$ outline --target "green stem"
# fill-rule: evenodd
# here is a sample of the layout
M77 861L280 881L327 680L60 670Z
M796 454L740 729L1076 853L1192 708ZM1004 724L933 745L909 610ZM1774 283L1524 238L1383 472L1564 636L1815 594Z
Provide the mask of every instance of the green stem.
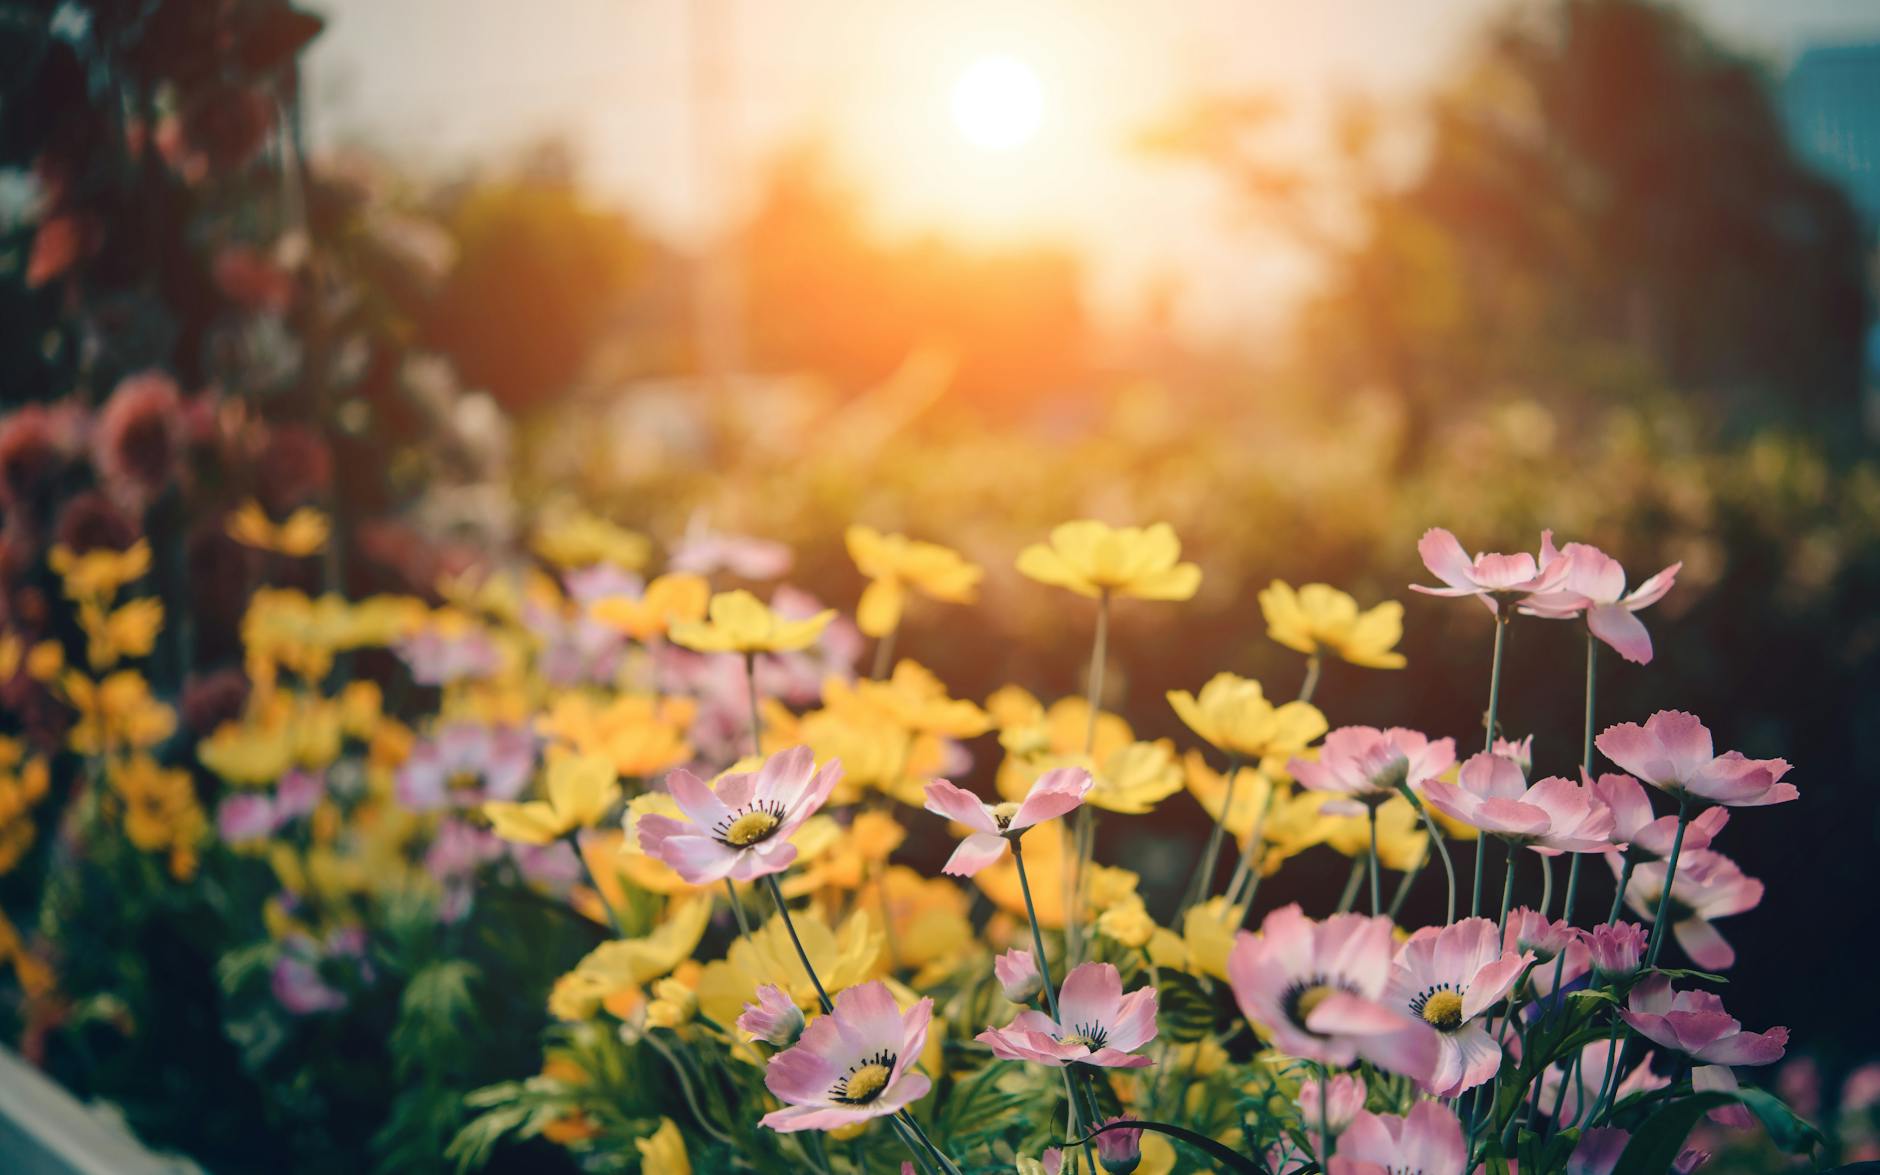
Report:
M1056 990L1053 983L1023 860L1020 839L1013 836L1010 841L1033 940L1034 954L1046 999L1053 1021L1060 1024Z
M1369 823L1369 872L1371 907L1371 912L1374 917L1380 914L1382 908L1379 869L1377 818L1378 805L1373 803L1368 805Z
M960 1175L959 1169L951 1160L925 1132L916 1119L909 1111L904 1109L898 1113L921 1145L925 1147L948 1175Z
M1309 703L1315 692L1320 676L1322 660L1320 653L1315 650L1308 658L1305 674L1297 701Z
M1615 895L1606 923L1608 925L1615 924L1621 912L1625 895L1634 867L1634 861L1628 849L1622 868Z
M731 879L728 875L724 880L725 889L733 912L742 936L748 938L751 932L747 916Z
M1086 756L1093 754L1096 730L1101 701L1107 652L1110 600L1109 589L1100 589L1092 655L1087 677L1088 707L1087 725L1084 752Z
M565 838L582 868L583 873L605 913L609 924L617 937L624 937L616 912L600 886L596 877L580 846L577 832L570 831Z
M1205 902L1211 895L1220 850L1236 790L1240 765L1240 754L1236 751L1228 754L1226 784L1223 805L1211 830L1199 870L1191 882L1181 907L1177 912L1178 924L1180 915L1197 902Z
M1542 894L1539 909L1539 914L1543 920L1547 919L1551 906L1552 892L1554 883L1552 857L1542 854L1540 857L1543 875ZM1577 865L1577 854L1575 862Z
M1443 865L1447 883L1447 897L1445 925L1454 924L1457 892L1457 885L1453 862L1442 832L1427 805L1406 785L1399 785L1399 791L1421 815L1431 842Z
M1648 967L1655 967L1667 930L1666 925L1673 888L1689 814L1689 792L1680 790L1678 821L1671 854L1668 860L1664 886L1654 919L1646 961Z
M1492 751L1497 724L1505 634L1509 623L1509 619L1505 606L1498 602L1495 623L1495 636L1492 656L1490 690L1485 726L1484 752ZM1485 854L1479 838L1478 843L1470 911L1472 917L1480 915L1485 871Z
M1364 876L1366 860L1362 857L1353 859L1347 881L1335 911L1336 915L1349 912L1355 901Z
M760 714L758 688L756 674L756 652L745 652L744 657L748 689L749 711L752 742L752 755L762 757L761 739L762 725Z
M1507 846L1507 858L1504 876L1504 885L1498 926L1504 930L1512 898L1516 856L1520 847L1510 841Z
M794 927L788 908L777 882L775 874L767 874L764 879L801 962L816 991L822 1011L826 1014L833 1012L833 1004L819 979Z
M889 675L899 626L898 620L896 626L878 640L871 672L871 678L877 680L885 679Z

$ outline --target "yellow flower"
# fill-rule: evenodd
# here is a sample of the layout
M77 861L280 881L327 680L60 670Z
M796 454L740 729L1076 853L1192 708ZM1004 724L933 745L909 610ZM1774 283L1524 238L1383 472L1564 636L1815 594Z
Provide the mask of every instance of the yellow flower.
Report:
M1428 835L1419 816L1409 802L1400 795L1394 795L1377 808L1379 862L1385 868L1404 873L1417 865L1428 850ZM1370 845L1368 816L1327 816L1330 822L1324 832L1324 842L1348 858L1368 855Z
M197 844L207 827L188 770L163 768L148 756L140 755L112 764L107 776L111 787L124 804L124 832L133 845L146 852L167 851L170 855L171 872L181 880L194 874Z
M1224 822L1227 832L1244 845L1264 816L1274 791L1273 781L1256 767L1241 767L1236 774L1231 808ZM1222 809L1227 800L1227 777L1208 766L1202 753L1191 749L1184 757L1185 781L1188 789L1214 822L1222 822Z
M857 899L862 908L884 910L889 924L888 945L895 968L914 970L912 981L917 987L926 987L939 982L979 951L977 941L969 916L971 897L949 878L925 877L907 866L892 866Z
M1202 571L1193 563L1179 563L1180 542L1166 522L1144 527L1113 528L1097 520L1083 520L1061 524L1052 530L1049 543L1026 546L1017 560L1017 569L1028 578L1093 598L1106 594L1156 600L1182 601L1192 598L1198 589Z
M579 569L604 563L634 572L644 565L651 552L651 543L645 536L585 512L573 512L544 526L535 535L534 549L542 558L562 569Z
M1020 835L1029 883L1041 927L1061 930L1065 923L1066 866L1063 829L1049 824L1035 826ZM1092 863L1084 870L1086 916L1091 911L1101 911L1130 900L1140 882L1137 875L1127 870ZM1009 855L973 876L973 883L1004 911L1020 919L1026 918L1026 907L1013 858Z
M573 754L550 756L546 772L547 801L488 802L482 808L498 837L525 844L544 845L599 821L619 799L620 789L611 764L603 758Z
M712 903L709 898L697 897L677 902L668 912L667 919L645 937L610 941L594 949L557 983L550 1010L560 1019L575 1020L591 1017L604 999L627 989L636 989L671 972L696 949L709 918Z
M871 580L858 605L856 619L859 629L868 636L880 638L895 630L900 622L907 586L939 601L955 603L972 603L983 571L950 548L896 534L885 534L860 524L848 526L845 545L860 572Z
M370 740L379 727L382 719L383 695L377 683L368 679L358 679L346 684L334 700L343 733L348 737L363 742Z
M1403 604L1388 600L1362 613L1351 595L1323 583L1311 583L1296 590L1276 579L1258 598L1268 625L1268 635L1278 643L1308 655L1327 649L1350 663L1371 668L1390 669L1403 668L1406 658L1393 650L1402 637Z
M228 783L252 786L270 784L285 774L293 763L294 747L288 728L288 703L277 695L264 700L252 699L244 720L224 723L198 744L197 755L202 765Z
M674 623L695 623L705 617L710 595L709 581L700 576L683 573L661 575L648 583L640 597L609 596L596 601L588 610L594 620L641 641L664 635Z
M1038 759L1060 759L1083 755L1089 727L1089 705L1083 697L1062 698L1045 709L1033 696L1018 686L1006 685L987 699L987 710L1000 732L1000 743L1007 753L999 768L997 788L1003 798L1020 801L1039 772ZM1111 712L1098 712L1091 758L1103 762L1135 740L1129 723Z
M94 671L105 669L122 659L148 656L163 622L163 606L157 598L147 597L132 601L113 611L108 611L95 600L87 599L78 603L79 622L88 639L88 661Z
M745 1003L754 1001L758 985L774 982L788 993L801 1009L817 1007L817 996L780 917L773 917L766 925L733 941L725 958L705 964L698 989L699 1011L725 1026L734 1022ZM793 922L813 968L831 994L875 976L882 955L884 936L865 910L852 912L838 934L814 909L792 914Z
M99 548L77 556L64 544L54 545L47 558L53 571L61 576L66 596L73 599L108 599L125 585L148 573L151 559L149 544L141 538L123 551Z
M28 652L25 661L25 667L29 677L41 683L48 683L58 676L64 667L64 655L62 647L54 639L37 642Z
M1097 927L1101 933L1122 945L1134 949L1146 946L1157 928L1140 899L1121 903L1103 912L1098 918Z
M1227 963L1234 944L1237 930L1224 897L1217 897L1188 909L1183 920L1183 940L1191 973L1208 976L1224 981L1228 979Z
M10 681L16 674L21 666L25 651L23 643L17 635L10 632L0 634L0 683Z
M676 1029L690 1023L697 1013L696 979L689 985L677 977L660 979L652 985L653 997L646 1006L646 1022L649 1027Z
M1083 766L1091 770L1094 781L1086 802L1106 810L1127 814L1142 814L1151 811L1159 802L1183 788L1183 769L1176 759L1172 743L1165 739L1152 742L1131 742L1094 762L1082 755L1048 756L1022 760L1019 769L1010 775L1002 773L997 782L1005 799L1020 801L1035 778L1046 771L1059 766Z
M659 1129L648 1138L634 1140L641 1157L640 1168L644 1175L692 1175L692 1170L680 1130L670 1118L662 1118Z
M1203 686L1198 697L1186 691L1168 691L1167 700L1189 728L1219 749L1280 769L1288 758L1300 752L1329 728L1324 715L1309 703L1294 701L1276 707L1265 698L1259 682L1221 671Z
M883 717L908 731L954 738L973 738L990 728L990 716L969 700L950 698L945 687L935 675L912 660L902 660L887 681L860 680L851 685L833 677L824 684L824 705L838 710L849 702L849 696L879 712Z
M250 499L227 517L226 530L231 539L246 546L295 558L311 556L323 548L329 536L330 526L328 517L310 506L297 509L278 525L271 521L258 501Z
M709 620L677 623L672 626L670 636L674 642L699 652L737 652L742 653L799 651L815 643L835 615L834 610L826 610L806 619L793 621L784 619L748 591L738 589L711 596L708 609Z
M692 757L692 748L685 736L697 706L690 698L657 699L643 695L623 695L601 705L591 694L569 693L555 700L547 713L536 720L536 730L547 738L565 742L579 753L607 760L622 777L649 777L686 762Z
M175 731L175 711L154 699L144 678L133 670L120 670L95 683L82 675L68 670L60 680L61 689L79 717L67 735L69 748L83 755L98 755L117 748L145 749L165 740Z

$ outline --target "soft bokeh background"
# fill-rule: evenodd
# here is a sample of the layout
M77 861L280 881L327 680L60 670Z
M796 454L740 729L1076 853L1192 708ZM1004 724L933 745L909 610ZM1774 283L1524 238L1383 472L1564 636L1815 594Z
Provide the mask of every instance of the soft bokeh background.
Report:
M278 96L293 132L256 151L239 89L184 119L207 166L259 157L239 186L79 215L71 254L95 266L87 302L43 278L31 209L53 198L18 172L71 128L51 117L86 86L61 74L8 110L0 191L0 393L11 408L162 364L189 389L218 386L308 445L269 450L253 491L300 477L335 515L336 543L306 585L429 593L439 576L520 550L541 511L578 500L669 545L691 524L782 540L797 552L790 580L847 609L862 588L840 542L851 519L955 545L989 569L979 606L916 609L899 645L971 698L1013 681L1047 696L1077 691L1093 616L1012 572L1016 550L1068 517L1172 522L1206 578L1192 605L1119 608L1106 697L1148 736L1186 738L1161 696L1229 667L1291 697L1300 661L1264 639L1254 593L1274 577L1407 601L1407 672L1329 668L1317 699L1334 723L1405 724L1469 740L1481 725L1490 627L1476 606L1412 596L1417 535L1441 524L1478 549L1534 549L1542 526L1613 551L1636 580L1681 559L1678 588L1646 616L1658 653L1647 669L1603 660L1601 725L1673 706L1703 715L1724 746L1794 761L1801 802L1736 816L1720 845L1770 888L1763 906L1724 925L1741 950L1728 1000L1748 1025L1784 1024L1833 1077L1880 1050L1880 1004L1861 996L1880 846L1880 336L1873 328L1880 198L1880 6L1860 0L1572 0L1182 4L665 0L328 0L321 30ZM1582 647L1572 626L1515 627L1502 722L1536 737L1538 770L1565 774L1577 761ZM974 145L952 110L959 77L992 55L1022 63L1041 100L1035 131L1001 150ZM1185 794L1099 852L1140 872L1158 913L1171 907L1204 826ZM212 543L190 543L190 561L162 574L210 615L235 616L243 598ZM1330 908L1346 865L1330 852L1291 865L1262 896ZM229 625L207 624L165 653L173 673L235 657ZM1594 868L1581 910L1604 907L1611 880ZM329 297L296 300L281 285L311 276ZM1441 904L1433 877L1412 900L1413 920Z

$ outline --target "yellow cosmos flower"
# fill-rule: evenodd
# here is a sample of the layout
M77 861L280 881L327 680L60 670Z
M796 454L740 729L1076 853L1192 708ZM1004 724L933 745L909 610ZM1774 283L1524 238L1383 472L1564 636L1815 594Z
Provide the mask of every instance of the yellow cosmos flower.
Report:
M144 597L109 611L92 599L81 600L78 610L79 624L87 635L89 664L94 671L103 670L123 659L147 656L153 649L157 635L163 624L164 612L161 602L153 597Z
M1323 714L1309 703L1294 701L1275 706L1265 698L1259 682L1222 671L1208 681L1197 696L1186 691L1170 691L1166 697L1178 715L1195 733L1219 749L1280 769L1288 758L1304 750L1309 743L1326 733L1329 726Z
M888 923L887 946L895 969L913 969L912 983L919 988L939 983L965 961L978 955L980 947L969 917L971 897L953 881L939 877L925 877L907 866L892 866L861 892L857 902L864 908L884 912Z
M581 754L603 758L612 764L617 774L624 777L649 777L691 760L693 749L685 737L697 707L694 700L687 698L658 699L643 695L623 695L603 704L588 693L569 693L555 700L546 714L536 720L536 730L549 739L564 742Z
M902 660L887 681L859 680L851 684L834 677L824 683L824 706L838 710L852 705L873 709L880 717L908 731L954 738L973 738L991 728L991 718L972 701L950 698L943 683L930 671L910 660Z
M945 758L945 744L939 737L911 732L898 726L871 704L862 702L810 711L797 720L779 705L766 705L764 717L766 751L773 752L799 743L811 746L819 763L840 758L845 773L828 801L833 805L855 804L871 787L916 807L924 803L924 784L938 772Z
M1263 837L1266 841L1260 862L1262 874L1271 875L1285 861L1326 840L1340 817L1324 815L1320 810L1326 798L1324 794L1302 790L1297 792L1283 791L1276 797L1264 825Z
M163 741L174 732L176 723L174 710L153 698L146 680L133 670L119 670L97 682L69 670L60 679L60 687L67 701L78 714L78 720L67 734L68 746L81 755L99 755L118 748L145 749Z
M1145 528L1133 527L1113 528L1095 519L1063 523L1052 530L1048 544L1026 546L1017 560L1017 569L1028 578L1093 598L1106 594L1154 600L1182 601L1192 598L1200 585L1201 571L1195 564L1179 562L1181 544L1170 526L1161 522Z
M561 1020L589 1019L608 997L630 988L635 990L655 979L668 975L696 949L709 919L712 904L710 898L696 897L676 902L668 911L666 919L645 937L610 941L594 949L557 983L550 1010Z
M231 538L245 546L294 558L308 557L323 550L330 533L330 524L326 515L311 507L299 507L278 525L271 521L258 501L251 499L227 516L226 531Z
M1139 897L1131 901L1120 903L1105 911L1098 917L1097 926L1099 932L1126 947L1133 949L1145 947L1158 928Z
M650 1137L634 1140L641 1159L640 1170L646 1175L692 1175L692 1168L684 1146L683 1136L676 1124L670 1118L662 1118L660 1126Z
M198 845L208 827L188 771L180 768L163 768L148 756L140 755L113 763L107 775L111 788L124 805L124 832L135 847L146 852L168 852L171 875L182 881L193 876L198 862Z
M1296 591L1283 581L1276 580L1258 596L1268 627L1268 635L1279 644L1310 655L1326 649L1354 665L1391 670L1404 667L1407 658L1393 650L1402 637L1403 605L1398 601L1386 601L1362 613L1354 599L1346 593L1323 583L1306 584Z
M621 791L611 763L601 757L564 754L550 757L546 772L546 801L488 802L482 808L497 836L524 844L546 845L577 830L598 823L618 800Z
M123 551L100 547L78 556L63 544L54 545L48 556L50 567L62 578L65 594L72 599L107 599L115 595L122 587L146 574L150 568L151 556L147 541L140 539Z
M1062 929L1065 924L1065 839L1061 827L1047 823L1025 831L1020 837L1027 872L1040 926L1051 929ZM1135 893L1140 879L1132 871L1090 863L1084 873L1086 916L1128 901ZM1026 919L1026 907L1013 858L1009 853L993 865L973 875L972 882L1002 910L1021 920Z
M62 647L54 640L47 640L36 643L28 652L25 659L25 667L29 677L41 683L48 683L55 679L64 668L64 655Z
M1237 842L1244 845L1265 816L1275 789L1273 781L1256 767L1242 767L1237 771L1232 792L1232 807L1222 822L1222 809L1228 798L1227 776L1208 767L1202 752L1191 750L1183 758L1185 783L1189 791L1214 822L1221 823Z
M857 607L856 621L863 634L880 639L899 626L907 588L911 587L932 599L954 603L972 603L984 571L947 547L894 534L885 534L860 524L848 526L845 537L848 550L857 567L870 581Z
M804 620L786 620L748 591L739 589L713 595L708 605L708 620L676 623L671 627L670 637L676 643L699 652L737 652L742 653L799 651L815 643L835 615L834 610L825 610Z
M805 848L799 844L799 862L805 866L782 883L783 892L790 897L804 896L825 888L854 891L861 887L884 863L905 838L906 830L887 812L870 810L858 813L847 830L828 819L828 827L833 835L829 844L804 863ZM826 818L818 815L805 824L804 828Z
M683 573L661 575L648 583L639 598L624 596L609 596L596 601L588 610L593 619L635 639L643 641L665 635L674 623L695 623L705 617L711 592L708 581L700 576Z
M1182 931L1188 970L1193 974L1209 976L1224 981L1228 979L1227 962L1233 947L1238 927L1224 897L1216 897L1192 907L1184 915Z
M746 1002L754 1002L757 986L771 982L784 989L802 1009L818 1007L816 993L780 917L773 917L762 927L734 941L724 959L706 963L700 978L698 994L700 1012L721 1024L733 1024ZM791 914L805 953L828 991L834 993L876 975L883 954L883 934L864 909L853 912L838 933L814 910Z
M1103 809L1124 814L1143 814L1152 810L1160 801L1183 789L1184 773L1171 742L1165 739L1152 742L1131 742L1096 760L1080 755L1031 757L1018 761L1018 768L1011 774L1002 773L996 782L1005 800L1021 802L1033 781L1047 770L1065 766L1081 766L1091 771L1094 782L1085 802Z
M645 564L651 552L651 543L645 536L585 512L572 512L553 520L539 529L534 540L534 550L544 559L561 569L579 569L607 563L629 571L637 571Z
M696 988L701 966L692 960L686 960L679 965L690 973L682 976L678 974L655 982L651 988L652 997L646 1005L646 1022L648 1027L676 1029L692 1022L698 1010Z

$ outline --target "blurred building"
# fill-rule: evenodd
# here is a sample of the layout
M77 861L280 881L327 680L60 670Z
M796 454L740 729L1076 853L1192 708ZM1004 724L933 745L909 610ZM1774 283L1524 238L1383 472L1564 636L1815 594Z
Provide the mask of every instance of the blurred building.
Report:
M1880 235L1880 43L1814 47L1800 54L1782 86L1782 107L1797 153L1843 188L1860 217L1869 244L1871 283L1880 302L1880 249L1874 246ZM1868 325L1864 406L1868 435L1880 437L1880 321Z

